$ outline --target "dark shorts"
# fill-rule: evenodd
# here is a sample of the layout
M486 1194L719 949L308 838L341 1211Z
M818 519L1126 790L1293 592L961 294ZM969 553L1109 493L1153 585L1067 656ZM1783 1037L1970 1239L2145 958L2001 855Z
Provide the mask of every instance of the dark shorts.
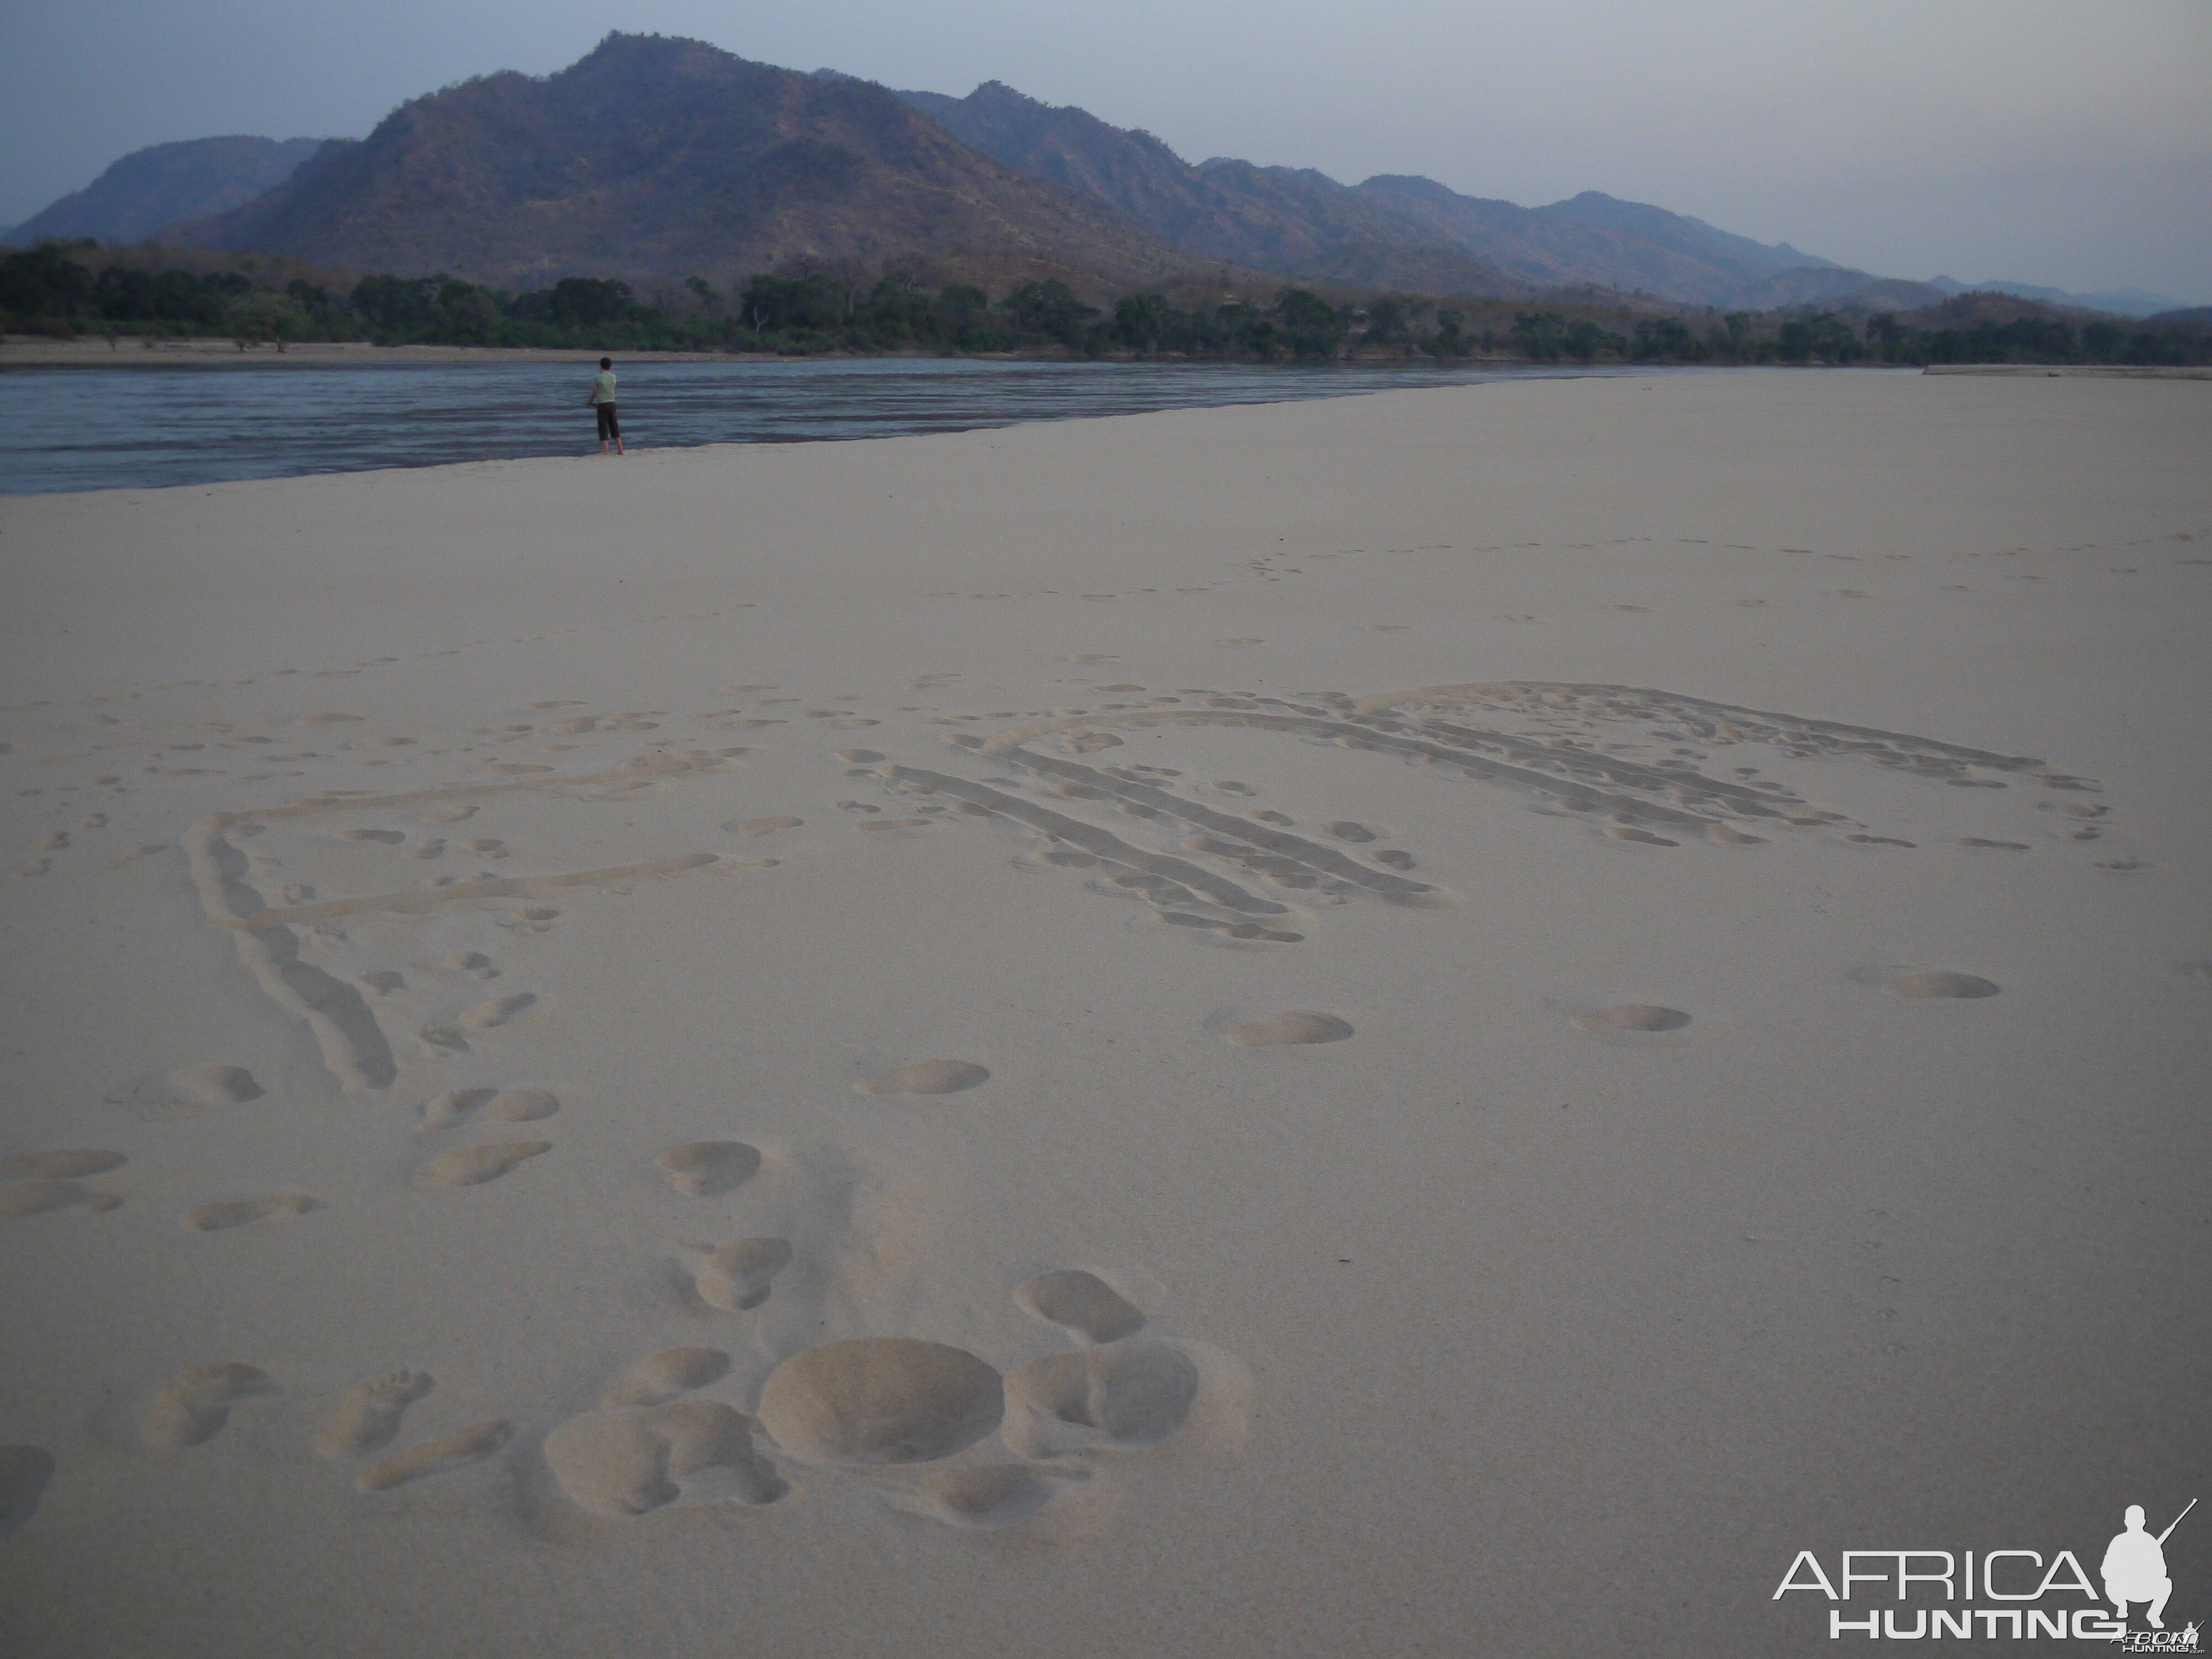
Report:
M621 435L616 404L611 403L596 404L599 439L603 442L611 439L619 441Z

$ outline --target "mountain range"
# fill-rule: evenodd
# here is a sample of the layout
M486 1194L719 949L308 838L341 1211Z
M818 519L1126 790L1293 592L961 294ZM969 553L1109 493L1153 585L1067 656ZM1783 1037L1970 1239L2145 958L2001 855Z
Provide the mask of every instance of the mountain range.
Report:
M310 138L280 141L252 137L221 137L155 145L128 155L108 167L90 186L64 196L6 234L2 240L23 246L47 238L141 241L178 222L215 215L242 204L282 184L331 141Z
M1963 285L1880 278L1781 244L1765 245L1676 213L1589 191L1537 209L1462 194L1425 177L1381 174L1349 186L1317 172L1215 157L1193 165L1154 137L988 82L964 97L890 88L827 70L809 75L750 62L695 40L612 33L578 64L546 77L493 74L409 101L360 142L220 137L142 149L5 235L8 241L85 236L287 254L330 268L430 274L529 288L571 274L723 280L798 264L924 263L938 278L1002 285L1049 276L1092 296L1151 285L1183 292L1279 278L1468 297L1614 295L1726 310L1860 303L1901 309L1939 303ZM2031 298L2144 314L2175 302L2136 292L2088 296L2005 283Z

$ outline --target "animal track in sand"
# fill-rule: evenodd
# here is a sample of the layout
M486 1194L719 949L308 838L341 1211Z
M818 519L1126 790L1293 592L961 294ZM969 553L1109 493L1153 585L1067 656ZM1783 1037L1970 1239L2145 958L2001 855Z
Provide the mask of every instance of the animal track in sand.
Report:
M277 1385L264 1372L251 1365L233 1362L187 1370L168 1383L153 1402L142 1425L143 1437L150 1447L161 1450L177 1450L200 1444L220 1432L227 1424L232 1407L240 1401L276 1393Z
M552 1091L540 1089L513 1088L498 1091L485 1105L485 1115L505 1121L520 1122L541 1121L559 1112L561 1102Z
M0 1538L15 1532L31 1521L55 1469L54 1459L44 1449L25 1444L0 1445Z
M447 1091L433 1098L421 1109L417 1127L425 1132L445 1128L461 1121L489 1101L495 1091L488 1088L475 1088Z
M382 1460L361 1470L356 1476L356 1487L365 1494L382 1492L412 1481L447 1473L487 1458L505 1445L512 1435L511 1425L504 1419L494 1419L473 1425Z
M793 1260L790 1243L780 1237L755 1237L721 1244L710 1249L695 1273L695 1287L702 1301L725 1311L747 1311L763 1304L769 1297L773 1279Z
M1653 1033L1678 1030L1692 1023L1691 1015L1680 1010L1653 1004L1629 1003L1587 1011L1575 1017L1575 1023L1587 1030Z
M1017 1305L1031 1315L1076 1334L1090 1344L1105 1344L1131 1334L1146 1323L1144 1314L1096 1275L1079 1269L1062 1269L1039 1275L1018 1285L1012 1294Z
M199 1206L185 1212L181 1221L187 1229L202 1232L224 1231L265 1220L297 1218L322 1207L319 1200L303 1194L284 1194L249 1200L219 1201Z
M1954 844L1966 848L2020 852L2032 850L2029 843L1970 836L1958 838Z
M1337 1016L1320 1012L1287 1012L1233 1024L1224 1035L1230 1043L1243 1047L1315 1044L1346 1040L1353 1035L1353 1025Z
M449 973L464 974L475 978L487 979L499 976L499 971L491 957L481 952L471 951L451 953L435 964L438 969Z
M775 1502L790 1490L769 1461L757 1455L752 1445L753 1420L719 1401L681 1401L641 1410L599 1412L571 1419L556 1428L544 1442L546 1460L565 1496L585 1510L607 1516L641 1516L686 1497L756 1505Z
M1035 1457L1110 1449L1127 1449L1158 1444L1181 1429L1199 1395L1200 1370L1188 1356L1161 1342L1131 1341L1038 1359L1015 1370L1005 1380L1006 1422L1002 1438L1023 1455Z
M1947 969L1925 969L1905 972L1882 980L1880 988L1887 995L1905 1000L1948 999L1984 999L1999 995L2002 988L1994 981L1973 975Z
M998 1371L970 1352L949 1346L905 1337L873 1337L833 1341L806 1349L775 1367L763 1387L758 1416L775 1443L804 1462L820 1465L866 1467L933 1462L951 1456L998 1430L1005 1414L1006 1392Z
M163 1089L183 1103L210 1106L246 1103L260 1097L265 1092L246 1068L234 1066L209 1065L173 1068L161 1080Z
M1325 824L1327 832L1339 839L1350 842L1364 844L1374 841L1376 837L1375 832L1355 821L1341 820Z
M338 1461L381 1449L398 1435L406 1408L431 1390L434 1381L428 1372L403 1370L356 1383L343 1395L335 1413L313 1438L313 1450L325 1460Z
M111 1151L91 1149L64 1149L37 1153L20 1154L0 1158L0 1179L36 1178L49 1180L70 1180L108 1172L127 1163L126 1155Z
M662 1350L638 1362L610 1389L603 1402L608 1408L661 1405L684 1393L710 1385L726 1375L730 1368L729 1354L719 1349L690 1346Z
M473 1030L493 1029L501 1025L537 1002L537 996L529 993L512 993L491 998L473 1006L459 1017L459 1024Z
M426 1171L427 1179L439 1185L471 1188L501 1177L526 1161L551 1150L551 1143L537 1140L523 1140L453 1148L433 1159Z
M1015 1524L1040 1510L1054 1496L1058 1483L1088 1480L1088 1471L1073 1467L997 1463L963 1466L934 1473L918 1485L909 1507L950 1525L987 1530Z
M678 1192L692 1196L716 1196L732 1191L750 1179L760 1169L763 1158L757 1149L744 1142L731 1140L703 1140L672 1146L657 1156L655 1164L666 1174L669 1184Z
M73 1179L32 1179L0 1188L0 1218L18 1218L71 1208L83 1208L98 1214L112 1210L124 1203L122 1196L84 1187Z
M975 1062L956 1060L921 1060L871 1077L854 1085L858 1092L872 1095L909 1094L939 1095L965 1091L980 1085L990 1076L987 1068Z

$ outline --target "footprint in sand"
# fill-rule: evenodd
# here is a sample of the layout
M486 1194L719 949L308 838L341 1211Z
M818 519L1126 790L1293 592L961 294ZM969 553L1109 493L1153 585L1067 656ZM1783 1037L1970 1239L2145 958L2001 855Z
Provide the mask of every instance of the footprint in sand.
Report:
M91 1149L64 1149L39 1153L21 1154L0 1158L0 1178L13 1179L29 1177L49 1180L70 1180L108 1172L127 1163L126 1155L111 1151Z
M1243 1047L1316 1044L1346 1040L1353 1035L1353 1025L1336 1015L1308 1012L1287 1012L1234 1024L1224 1033L1226 1042Z
M706 1140L682 1144L665 1150L655 1159L656 1165L666 1173L670 1186L680 1193L696 1197L716 1196L735 1189L757 1172L763 1161L759 1151L748 1144L732 1140Z
M728 822L722 826L725 830L749 836L763 836L781 830L801 826L804 819L791 816L770 816Z
M695 1273L695 1286L702 1302L728 1312L751 1310L769 1300L773 1279L793 1260L790 1243L780 1237L754 1237L721 1244L710 1249Z
M504 1121L536 1121L556 1115L561 1108L558 1097L550 1091L537 1089L495 1090L482 1087L449 1091L433 1098L420 1109L417 1129L428 1133L448 1127L480 1111L488 1116Z
M98 1214L114 1209L124 1202L122 1196L84 1187L72 1179L34 1179L15 1182L0 1189L0 1218L18 1218L71 1208L83 1208Z
M21 1444L0 1445L0 1536L9 1535L27 1523L33 1516L56 1467L52 1455L41 1448Z
M1692 1023L1692 1017L1685 1012L1659 1005L1630 1002L1588 1011L1575 1016L1575 1023L1586 1030L1652 1033L1679 1030Z
M1375 832L1354 821L1344 820L1327 823L1324 828L1328 833L1338 839L1354 843L1366 843L1376 839Z
M719 1349L686 1346L660 1351L635 1364L609 1391L603 1402L609 1408L659 1406L684 1394L710 1385L727 1374L730 1365L729 1354Z
M1105 1449L1133 1449L1160 1443L1182 1427L1199 1395L1200 1375L1195 1362L1179 1350L1159 1342L1132 1341L1035 1360L1009 1374L1005 1380L1006 1422L1001 1437L1023 1455L1038 1457Z
M397 1436L406 1408L431 1390L434 1381L428 1372L401 1370L355 1384L343 1397L336 1413L313 1438L313 1448L318 1455L332 1462L382 1449Z
M505 1419L494 1419L473 1425L382 1460L361 1470L356 1477L356 1487L365 1494L383 1492L412 1481L442 1474L481 1461L502 1448L512 1436L512 1425Z
M246 1103L261 1097L264 1091L245 1066L208 1065L179 1067L110 1097L111 1103L161 1104L194 1107L214 1107Z
M223 1231L267 1220L296 1218L323 1207L319 1200L304 1194L285 1194L256 1199L213 1202L191 1209L180 1219L188 1230L204 1232Z
M603 1411L574 1419L556 1427L545 1441L545 1458L564 1494L580 1507L603 1516L640 1516L684 1498L702 1502L733 1501L753 1506L775 1502L790 1490L769 1462L754 1451L754 1420L719 1401L679 1401L641 1409Z
M1006 1392L999 1372L975 1355L959 1348L911 1338L877 1337L832 1341L806 1349L775 1367L762 1389L759 1421L779 1447L804 1462L817 1465L866 1468L932 1462L951 1456L997 1431L1005 1413Z
M447 1127L464 1120L489 1101L495 1091L486 1087L453 1091L441 1094L424 1104L418 1115L418 1130L428 1132Z
M1032 1316L1076 1334L1089 1344L1105 1344L1128 1335L1145 1325L1145 1315L1097 1276L1084 1270L1065 1269L1043 1273L1018 1285L1012 1294L1018 1306Z
M459 1017L459 1024L466 1029L477 1030L496 1028L537 1003L538 998L531 993L513 993L489 999L469 1008Z
M969 1060L923 1059L869 1078L854 1085L858 1092L878 1096L895 1094L942 1095L979 1087L990 1075L986 1067Z
M1901 973L1881 980L1879 987L1887 995L1905 1000L1952 999L1984 999L1999 995L2002 988L1995 982L1976 975L1952 970L1925 969Z
M472 1187L499 1179L525 1162L551 1150L551 1143L538 1140L522 1140L454 1148L433 1159L426 1171L427 1178L434 1183L452 1187Z
M405 842L404 831L386 829L355 829L338 831L338 837L345 840L395 845Z
M981 1529L1004 1528L1030 1517L1051 1501L1061 1484L1089 1480L1089 1471L1071 1466L994 1463L963 1466L938 1473L925 1480L901 1506L951 1525Z
M349 714L337 713L325 713L306 715L297 718L291 723L295 726L313 727L349 723L359 723L363 717Z
M435 965L441 970L481 979L498 977L499 971L492 958L482 952L471 951L453 953L440 960Z
M227 1424L231 1407L240 1401L274 1394L277 1386L264 1372L251 1365L233 1362L187 1370L167 1385L150 1407L142 1427L146 1443L158 1450L177 1450L200 1444L219 1433Z

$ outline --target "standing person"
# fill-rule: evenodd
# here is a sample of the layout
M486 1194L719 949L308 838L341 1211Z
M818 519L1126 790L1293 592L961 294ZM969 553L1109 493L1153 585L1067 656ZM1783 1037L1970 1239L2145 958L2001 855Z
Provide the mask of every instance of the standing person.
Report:
M599 372L594 375L586 404L596 407L598 432L604 453L608 452L611 440L613 453L624 454L617 414L616 398L617 378L612 370L611 358L603 357L599 361Z

